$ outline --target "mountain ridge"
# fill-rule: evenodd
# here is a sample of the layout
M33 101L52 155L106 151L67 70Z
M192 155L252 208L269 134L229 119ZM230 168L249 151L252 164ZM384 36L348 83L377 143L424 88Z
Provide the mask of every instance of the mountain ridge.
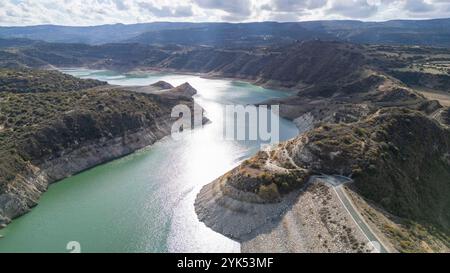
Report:
M96 45L108 43L127 42L131 41L149 44L158 44L167 45L173 43L185 45L217 45L229 47L244 46L259 46L293 42L297 40L326 39L359 43L403 45L441 46L450 47L450 18L422 20L394 20L382 22L368 22L353 20L340 20L289 22L269 22L231 23L217 23L161 22L133 24L114 24L94 26L69 26L45 25L14 27L0 27L0 37L7 38L28 38L34 40L42 39L48 42L85 43ZM209 35L200 35L198 29L205 31ZM173 32L178 33L178 37L173 38ZM192 37L198 37L194 41ZM243 33L247 35L239 35Z
M272 224L277 226L281 215L292 213L302 214L303 210L307 219L314 216L312 210L308 215L307 210L311 205L305 199L316 186L309 181L316 175L342 175L352 177L354 182L346 186L356 198L371 202L372 206L368 208L359 208L367 221L374 221L374 228L384 236L395 251L406 252L422 252L434 247L434 251L448 251L450 239L450 214L448 209L450 192L450 131L440 126L437 122L421 113L402 108L390 108L377 111L358 121L347 123L327 123L317 126L293 139L270 148L247 160L231 171L204 187L198 195L195 205L197 213L201 221L214 230L226 236L247 242L259 237L267 238L256 245L256 251L262 247L280 247L277 241L271 241L262 234L270 233ZM268 208L282 206L274 211L267 209L264 214L262 226L247 225L242 218L253 217L254 211L259 211L264 205ZM328 227L341 220L326 212L317 222L321 222ZM384 223L373 220L375 213L368 214L369 209L388 215ZM312 206L326 205L332 200L331 196L323 200L317 197ZM349 226L337 226L334 232L345 234ZM339 239L331 239L324 251L330 246L340 244ZM353 246L346 246L338 251L351 251ZM297 240L305 240L310 236L306 235ZM321 236L328 237L328 233L324 231ZM222 216L217 218L216 212L220 212ZM359 251L358 244L352 250ZM294 205L284 203L294 201ZM428 147L432 138L431 149ZM297 207L294 212L291 206Z
M20 84L9 85L0 91L0 155L7 160L0 162L0 228L4 227L12 220L28 212L38 204L40 196L45 192L50 184L87 169L126 155L152 144L171 133L173 123L176 119L171 118L172 107L182 104L193 110L194 104L192 96L197 92L187 83L175 88L167 83L161 82L148 88L151 92L142 92L125 87L111 86L99 81L77 79L56 71L16 70L0 69L0 83L4 77L8 83L15 77ZM52 83L55 78L66 79L56 85ZM34 85L37 78L40 85Z
M206 46L151 46L140 44L110 44L95 46L80 44L57 44L41 42L27 46L20 40L7 43L2 48L0 39L0 66L23 68L83 67L127 71L170 71L192 73L212 77L226 77L248 81L260 85L289 89L293 95L287 98L267 101L262 104L280 105L280 115L294 121L303 133L298 138L281 144L270 151L263 151L217 181L207 186L200 199L200 217L209 226L217 225L207 219L217 220L217 216L207 212L216 197L207 195L217 193L219 197L234 198L247 208L256 203L260 205L275 203L302 186L310 175L319 173L350 175L355 178L355 195L374 204L370 209L379 207L409 223L418 223L420 230L438 229L439 246L432 248L438 251L448 243L448 213L446 200L448 192L448 149L449 135L447 126L449 110L436 100L430 100L422 94L422 89L449 94L450 50L443 48L404 46L364 45L333 41L299 41L283 45L267 47L214 48ZM421 239L409 225L405 223L406 232L401 233L397 228L383 229L387 233L392 232L397 251L419 251L423 249L417 241ZM331 224L337 233L329 234L330 239L341 233L347 239L337 242L337 250L343 243L348 251L366 249L347 242L362 237L328 221L327 207L315 214L327 229ZM338 200L325 188L319 185L306 197L319 196L326 205L330 197L337 204ZM434 145L443 149L430 149L422 136L432 139ZM34 151L39 145L33 140L27 150ZM261 173L260 169L269 158L269 168ZM412 81L410 74L420 75L422 80ZM27 121L21 118L16 121L20 125ZM191 89L186 86L186 92L192 96ZM417 173L421 168L431 172ZM426 238L435 238L426 231ZM40 92L28 96L42 96ZM82 104L92 107L90 101ZM99 104L100 109L106 109L105 105ZM78 92L65 92L66 96ZM109 89L100 85L99 90ZM137 124L132 117L130 123ZM20 45L11 47L11 43ZM377 179L370 179L373 174Z

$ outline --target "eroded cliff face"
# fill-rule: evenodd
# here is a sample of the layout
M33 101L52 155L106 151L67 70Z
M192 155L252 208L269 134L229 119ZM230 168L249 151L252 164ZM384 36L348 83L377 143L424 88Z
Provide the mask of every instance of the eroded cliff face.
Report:
M76 45L66 46L55 44L36 45L27 49L18 48L12 56L0 56L0 66L14 65L7 61L12 58L18 67L34 67L41 68L49 65L59 67L89 67L95 69L108 69L122 71L141 70L150 69L194 73L200 73L210 76L228 77L252 81L259 85L283 88L299 88L312 85L331 83L346 83L359 78L367 66L378 67L367 55L367 50L364 46L335 42L313 41L307 41L280 46L274 46L262 48L213 48L200 46L188 47L156 47L133 44L107 45L96 47ZM379 62L385 63L386 59Z
M233 211L248 210L252 207L258 207L262 204L283 204L292 199L292 194L305 187L313 175L341 175L354 178L351 186L358 194L395 216L435 228L447 234L450 233L450 131L435 120L418 111L401 108L380 109L357 122L322 124L292 140L280 144L267 151L262 151L236 168L204 188L197 198L196 209L200 219L207 225L220 232L236 229L236 224L227 224L233 222ZM211 215L210 210L225 210L221 214L228 218L218 224L217 216ZM279 216L282 210L273 215Z
M2 113L6 116L2 133L1 154L10 160L0 165L0 225L4 226L13 219L24 214L37 205L40 197L47 189L50 184L92 167L126 155L145 147L170 134L175 119L171 118L172 108L178 104L184 104L193 109L194 103L192 96L197 92L187 83L183 85L157 94L146 94L104 87L100 89L80 90L73 94L50 93L40 94L21 94L1 93L3 105L18 101L17 105L26 112L27 108L37 109L30 104L45 105L46 112L40 119L36 115L27 121L22 121L22 117L13 115L16 109ZM64 102L62 105L48 104L56 99ZM164 83L163 87L171 86Z
M446 126L450 126L450 107L447 108L442 110L441 114L440 112L440 117L439 117L442 123L446 125Z
M160 139L170 134L172 123L170 119L162 119L157 122L156 128L143 128L135 132L129 132L122 136L115 137L110 139L101 139L81 144L76 148L70 151L64 151L63 155L57 157L53 159L44 160L40 163L35 165L28 163L24 168L24 173L18 175L2 189L2 194L0 194L0 224L7 224L13 219L26 213L33 207L38 204L39 198L47 189L50 184L82 171L112 160L119 158L134 152L140 149L153 144Z

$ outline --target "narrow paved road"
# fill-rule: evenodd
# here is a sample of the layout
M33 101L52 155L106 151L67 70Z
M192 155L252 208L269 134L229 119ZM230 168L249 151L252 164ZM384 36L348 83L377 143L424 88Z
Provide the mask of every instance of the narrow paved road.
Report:
M318 179L328 184L333 188L345 209L346 209L350 216L359 228L363 234L372 245L375 251L374 252L384 253L388 253L387 249L374 233L358 211L343 189L343 185L348 183L352 183L354 181L352 179L344 176L334 175L335 176L323 175L318 176L313 176L309 181L305 187L316 179ZM286 169L277 165L272 163L270 153L268 149L262 149L267 153L266 168L270 170L286 171ZM299 167L295 162L290 156L285 147L284 148L284 155L296 169L303 170L303 168ZM378 110L377 114L380 112Z
M348 212L361 231L376 250L381 253L388 253L388 251L381 241L377 237L363 218L345 192L343 188L344 184L353 182L351 178L340 176L328 176L324 175L315 177L331 185L334 190L339 198L341 202Z

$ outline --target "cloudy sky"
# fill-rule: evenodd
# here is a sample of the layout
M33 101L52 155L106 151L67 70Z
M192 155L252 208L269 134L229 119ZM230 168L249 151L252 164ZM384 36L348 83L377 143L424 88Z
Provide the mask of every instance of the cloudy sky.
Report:
M191 21L195 22L216 21L240 22L261 21L295 21L333 19L357 19L369 21L374 21L394 19L414 19L445 18L450 17L450 0L180 0L176 1L172 0L0 0L0 25L25 25L48 24L73 25L92 25L116 23L132 23L158 21Z

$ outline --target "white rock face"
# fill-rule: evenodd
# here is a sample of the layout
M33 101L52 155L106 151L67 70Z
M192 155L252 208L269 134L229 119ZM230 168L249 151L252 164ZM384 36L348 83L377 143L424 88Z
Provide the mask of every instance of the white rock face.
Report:
M309 112L295 119L294 122L298 128L299 130L299 134L302 134L314 128L314 116Z
M147 127L141 128L137 131L133 131L127 132L121 136L109 139L105 138L80 144L80 146L73 150L64 151L61 156L35 165L29 163L21 174L18 174L12 182L7 184L0 192L0 228L11 222L11 220L29 212L31 208L37 205L40 197L47 189L50 184L59 181L72 175L112 160L125 156L150 145L170 134L174 121L168 113L156 119L151 127ZM174 94L168 99L177 101L180 100L185 101L185 97L191 99L194 94L196 94L196 90L187 83L173 89L167 92ZM203 118L203 124L209 121L205 118ZM194 102L188 104L193 108Z
M147 129L142 129L141 131L112 139L100 141L93 143L88 143L77 149L66 153L60 157L46 162L40 166L27 166L29 175L27 177L18 175L14 181L8 185L6 192L0 195L0 225L8 224L11 220L28 212L32 206L37 205L40 197L47 189L49 184L59 181L71 175L126 155L145 147L153 144L158 140L170 134L171 130L171 124L170 117L166 117L158 122L158 131Z

